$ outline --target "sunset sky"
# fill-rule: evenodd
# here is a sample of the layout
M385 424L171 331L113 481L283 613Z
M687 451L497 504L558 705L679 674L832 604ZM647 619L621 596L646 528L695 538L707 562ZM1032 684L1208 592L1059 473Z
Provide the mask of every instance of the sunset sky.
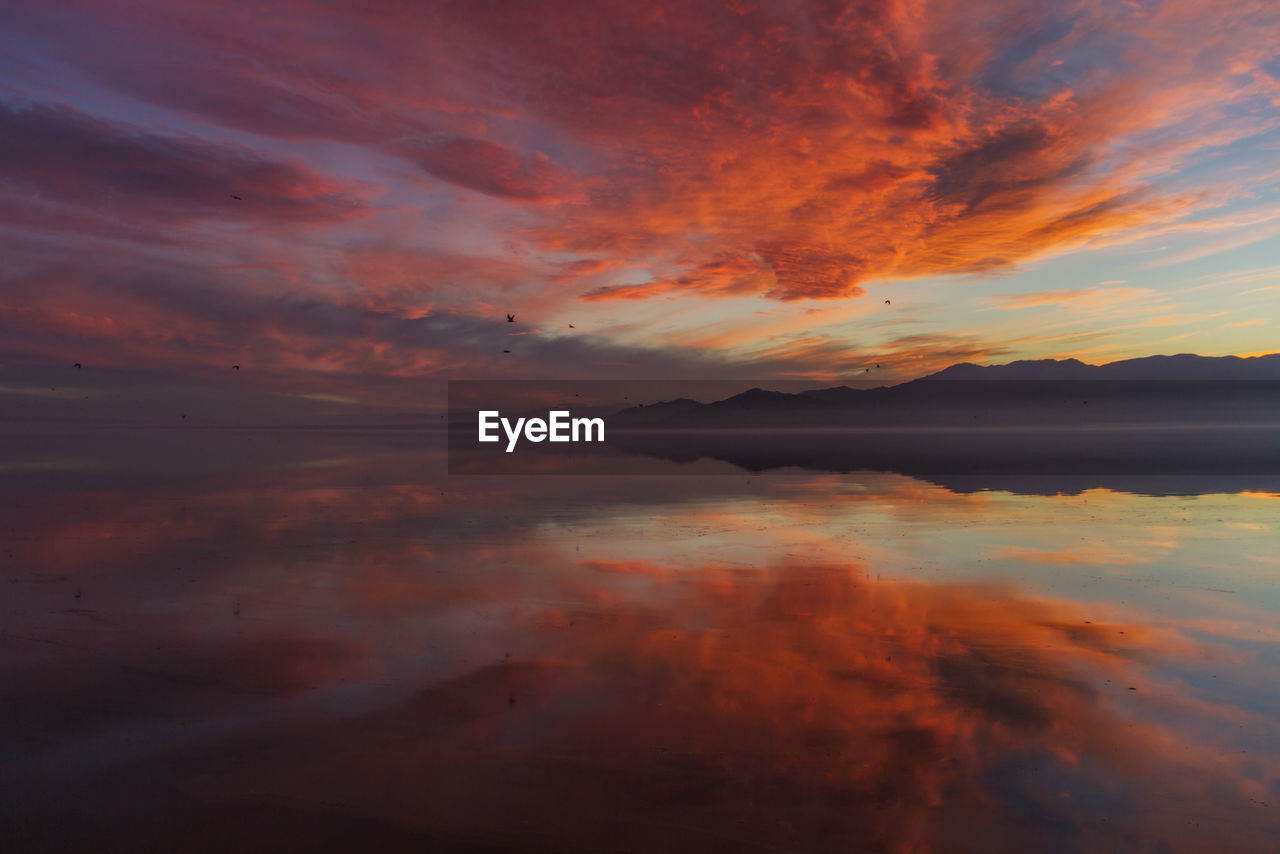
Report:
M479 377L791 377L833 383L880 362L885 378L916 376L955 362L1074 356L1093 363L1158 353L1257 354L1280 350L1280 5L1270 0L1102 2L868 0L864 2L330 2L14 2L0 9L0 364L33 367L70 364L223 384L233 362L254 388L344 399L391 399L416 382Z

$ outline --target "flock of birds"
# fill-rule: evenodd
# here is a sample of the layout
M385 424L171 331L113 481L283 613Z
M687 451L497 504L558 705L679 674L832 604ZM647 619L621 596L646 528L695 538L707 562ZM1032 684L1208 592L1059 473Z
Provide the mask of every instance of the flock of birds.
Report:
M511 313L505 313L507 323L514 324L516 321L516 315ZM239 372L241 368L239 364L232 364L230 369ZM74 369L82 369L82 363L74 362ZM243 200L240 196L232 194L231 198L238 201ZM567 325L569 329L576 329L575 325L571 323ZM502 353L509 354L512 352L510 349L504 349ZM885 298L884 305L890 305L891 301ZM187 414L182 414L180 419L186 421ZM866 368L864 373L870 372L873 368ZM877 370L881 367L879 363L874 366Z
M507 312L506 317L506 321L509 323L516 323L515 315ZM569 329L574 329L576 328L574 324L571 323L567 325ZM504 349L503 352L505 354L510 354L512 351L509 349Z
M508 323L515 323L515 315L507 312L506 317ZM242 196L235 194L230 194L230 198L237 201L243 201ZM891 305L891 299L884 299L884 305ZM502 353L509 354L512 352L510 349L504 349ZM233 365L231 369L239 371L239 365ZM574 324L568 324L568 329L575 329ZM867 368L864 372L870 372L871 368ZM76 367L79 368L80 364L76 362ZM878 364L874 367L879 368Z
M516 320L516 316L510 312L505 314L507 323L515 324ZM891 299L884 299L884 305L891 305ZM504 349L502 353L509 354L512 352L510 349ZM567 325L569 329L573 329L577 328L571 323ZM870 372L873 368L866 368L864 372ZM877 363L874 368L879 369L881 366Z
M81 362L73 362L73 368L79 370L84 368ZM231 370L236 371L240 371L241 368L239 364L231 364ZM180 415L180 420L186 421L187 415L184 413ZM51 387L51 391L56 391L56 387ZM231 198L238 198L240 197L234 196ZM88 399L87 395L84 399Z

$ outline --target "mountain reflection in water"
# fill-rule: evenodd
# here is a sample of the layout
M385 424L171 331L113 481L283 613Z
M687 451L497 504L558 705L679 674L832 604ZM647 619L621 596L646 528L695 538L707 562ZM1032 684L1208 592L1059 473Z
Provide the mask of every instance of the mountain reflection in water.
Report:
M3 551L0 830L21 849L155 850L808 851L1272 851L1280 828L1279 495L1255 489L1197 494L1191 477L1164 494L1063 490L1041 479L1033 493L943 486L896 474L679 477L448 477L437 440L423 437L225 433L194 439L93 444L26 437L0 463Z

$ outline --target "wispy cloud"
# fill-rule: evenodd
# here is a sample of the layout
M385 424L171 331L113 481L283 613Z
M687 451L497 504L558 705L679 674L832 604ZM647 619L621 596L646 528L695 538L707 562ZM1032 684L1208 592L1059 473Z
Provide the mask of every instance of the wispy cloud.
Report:
M1040 307L1070 303L1082 306L1095 307L1129 301L1152 296L1157 292L1149 288L1101 288L1093 289L1083 288L1016 294L997 295L985 299L995 308L1006 310Z
M776 4L600 2L588 9L556 4L335 4L297 8L148 2L123 7L73 0L68 4L9 3L0 12L0 72L0 240L10 252L0 294L6 348L18 358L42 360L71 346L165 366L211 364L251 344L283 374L386 372L393 377L508 368L438 328L429 336L403 332L513 312L555 341L579 312L595 320L593 349L631 348L612 362L748 365L839 372L883 352L924 365L952 353L969 357L1009 353L1008 334L945 316L937 334L888 340L879 317L852 334L818 323L743 321L744 305L878 303L921 277L942 291L1070 250L1168 238L1165 266L1244 246L1275 232L1275 203L1231 204L1256 192L1247 169L1209 167L1280 121L1275 45L1280 42L1280 9L1242 1L1219 4L1209 17L1198 0L1058 7L1022 0L958 4L902 2ZM1002 294L980 304L993 309L1156 307L1166 294L1108 277L1095 286ZM1200 310L1170 299L1165 320ZM1027 339L1059 334L1050 320Z

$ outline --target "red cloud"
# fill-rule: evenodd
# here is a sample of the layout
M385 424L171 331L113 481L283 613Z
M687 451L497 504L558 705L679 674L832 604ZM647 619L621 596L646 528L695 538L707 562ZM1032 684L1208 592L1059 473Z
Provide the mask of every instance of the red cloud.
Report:
M514 291L525 318L571 295L594 301L679 296L839 299L859 296L871 281L992 270L1186 212L1208 196L1189 183L1167 191L1157 182L1207 146L1221 146L1259 130L1280 94L1271 63L1280 34L1280 11L1242 2L1221 4L1210 22L1193 0L1162 0L1139 8L1101 4L1064 10L1028 0L968 3L879 0L863 3L602 2L593 4L327 4L323 10L165 3L128 17L95 2L67 11L29 3L6 9L6 24L26 45L50 45L48 79L19 74L12 89L35 106L0 105L4 222L17 233L56 231L151 245L149 279L177 281L213 256L223 281L201 285L227 315L257 312L261 294L239 285L243 268L270 268L288 285L291 301L277 301L264 342L319 370L436 370L465 362L450 340L424 357L414 337L394 322L430 311L495 313ZM485 275L454 275L447 265L369 264L362 250L370 244L397 253L515 259ZM378 312L379 321L354 320L341 336L288 337L330 314L277 318L314 303ZM138 318L172 316L183 300L150 290ZM14 288L49 279L61 259L54 253L14 280ZM326 226L324 236L266 244L280 226ZM156 359L191 360L201 351L169 341L155 345ZM112 122L48 103L54 94L74 104L93 102ZM385 194L351 201L352 176ZM218 228L224 222L253 224L232 234ZM82 90L86 78L112 97ZM392 327L391 342L367 343ZM817 339L814 354L839 344Z
M548 199L557 185L563 182L562 172L551 165L545 155L521 156L498 144L486 140L454 138L427 144L405 145L402 150L406 157L437 178L490 195L520 200L538 201Z

